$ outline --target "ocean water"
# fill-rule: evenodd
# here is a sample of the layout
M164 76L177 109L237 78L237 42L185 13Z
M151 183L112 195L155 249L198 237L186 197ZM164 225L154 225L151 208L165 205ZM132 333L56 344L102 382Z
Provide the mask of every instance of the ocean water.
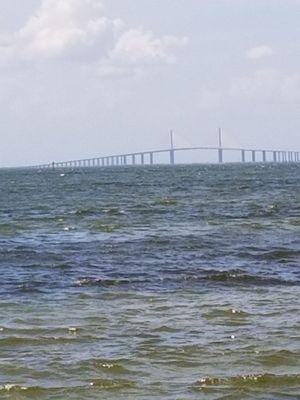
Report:
M128 167L98 169L42 171L0 170L0 399L60 400L133 399L189 400L200 399L300 399L300 165L231 165Z

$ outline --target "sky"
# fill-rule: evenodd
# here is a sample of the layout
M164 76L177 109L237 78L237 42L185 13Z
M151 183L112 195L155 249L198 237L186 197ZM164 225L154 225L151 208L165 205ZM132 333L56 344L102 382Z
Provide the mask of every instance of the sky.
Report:
M169 130L174 130L175 146L217 145L217 130L222 126L224 145L300 150L300 0L25 0L1 0L0 19L0 138L0 166L17 166L163 148L169 147Z

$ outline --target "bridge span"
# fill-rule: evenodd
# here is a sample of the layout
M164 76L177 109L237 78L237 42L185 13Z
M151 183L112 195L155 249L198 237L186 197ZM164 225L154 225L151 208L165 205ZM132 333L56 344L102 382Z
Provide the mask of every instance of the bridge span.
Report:
M137 152L133 152L121 154L115 154L107 156L66 161L35 165L27 167L32 169L79 168L106 167L133 165L154 165L160 163L155 156L165 153L168 157L168 161L170 165L175 165L176 161L176 154L181 152L186 152L198 150L215 152L216 156L216 162L222 164L224 161L224 154L227 152L233 152L238 153L240 162L244 163L248 162L246 157L250 155L250 162L261 162L265 163L269 162L278 163L300 163L300 151L294 151L280 150L257 148L225 147L222 143L222 132L220 128L219 133L219 141L218 146L174 147L173 141L173 131L170 132L170 147L164 149L160 149Z
M105 167L133 165L154 165L158 163L155 158L156 155L164 153L168 155L169 163L171 165L175 165L176 161L176 153L198 150L209 151L216 151L216 161L220 164L224 162L224 154L227 152L236 152L240 154L240 162L245 163L247 162L247 156L250 152L250 162L256 162L293 163L300 163L300 152L296 151L261 149L226 147L220 147L200 146L198 147L177 147L163 149L111 155L92 158L74 160L35 165L27 168L45 169L52 168L76 168L99 167Z

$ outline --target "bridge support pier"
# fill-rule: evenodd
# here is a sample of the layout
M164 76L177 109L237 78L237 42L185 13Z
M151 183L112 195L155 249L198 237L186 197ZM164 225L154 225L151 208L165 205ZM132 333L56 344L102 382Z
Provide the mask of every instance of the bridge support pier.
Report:
M153 165L154 162L153 157L153 152L151 152L149 153L150 157L150 165Z
M144 153L141 153L140 157L141 155L141 165L144 165Z
M276 163L277 161L277 152L275 151L273 151L273 162Z
M132 165L135 165L136 163L136 158L134 153L132 156Z
M242 150L241 153L241 159L242 163L245 163L246 159L245 154L245 150Z
M256 162L256 153L253 149L252 152L252 162Z
M266 155L266 151L262 151L262 158L264 163L266 163L267 159Z
M223 163L223 151L220 147L218 150L218 161L219 163Z
M170 151L170 164L173 165L175 164L175 153L173 149L171 150Z
M284 150L283 152L283 161L286 162L287 162L287 154Z

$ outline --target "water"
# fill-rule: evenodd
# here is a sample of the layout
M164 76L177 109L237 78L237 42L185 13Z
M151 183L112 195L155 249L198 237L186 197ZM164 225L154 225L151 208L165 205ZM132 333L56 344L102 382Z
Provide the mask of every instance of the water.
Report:
M296 165L256 165L152 167L126 167L79 171L0 171L0 399L72 400L87 399L179 399L300 399L300 201L300 167Z

